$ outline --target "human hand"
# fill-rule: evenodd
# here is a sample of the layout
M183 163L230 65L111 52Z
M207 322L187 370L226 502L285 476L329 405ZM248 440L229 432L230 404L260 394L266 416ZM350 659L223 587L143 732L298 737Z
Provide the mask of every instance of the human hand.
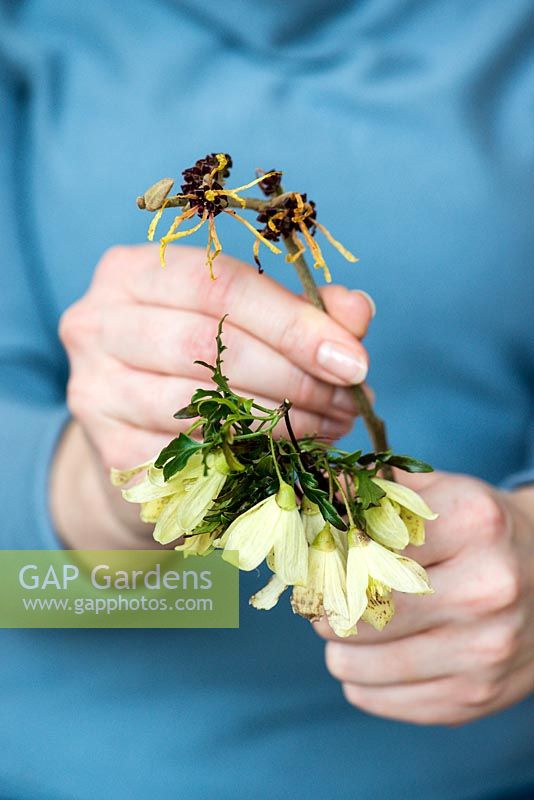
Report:
M516 703L534 691L534 487L513 492L498 491L487 484L467 476L435 472L429 475L399 477L419 492L440 518L427 524L427 542L421 547L410 546L401 552L425 566L435 593L423 596L395 593L396 615L382 632L359 623L357 636L339 640L323 619L315 627L326 640L326 663L331 674L341 682L347 702L374 715L420 724L458 725L489 715Z
M330 317L241 261L221 255L218 280L211 282L204 266L204 250L179 246L169 250L166 270L161 269L156 245L111 248L100 261L88 292L62 315L60 335L68 354L71 368L67 397L69 408L91 443L106 479L110 467L126 468L149 459L190 422L173 420L172 413L188 402L195 388L210 386L206 369L193 363L196 358L213 363L216 354L215 337L218 321L226 312L225 339L228 349L223 366L233 388L242 395L252 396L265 406L275 407L287 396L293 403L292 419L296 434L315 433L337 439L351 429L355 412L354 400L348 386L365 378L368 360L360 340L365 334L372 315L371 304L363 294L332 285L322 292ZM118 513L131 515L122 502Z

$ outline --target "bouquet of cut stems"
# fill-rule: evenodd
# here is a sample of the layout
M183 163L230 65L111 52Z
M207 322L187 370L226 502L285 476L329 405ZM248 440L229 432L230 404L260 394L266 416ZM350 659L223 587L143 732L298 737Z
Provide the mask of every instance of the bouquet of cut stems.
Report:
M371 453L342 451L317 436L295 437L291 426L289 398L273 410L235 393L223 371L223 318L218 325L216 364L199 363L211 372L212 389L196 389L188 404L173 415L180 420L192 420L189 427L146 463L125 471L112 470L111 482L122 487L125 500L140 504L140 517L154 525L154 540L189 555L205 555L220 547L225 554L237 552L239 569L254 570L265 560L273 574L268 583L249 599L253 607L268 610L290 586L292 611L313 621L326 616L337 636L356 635L359 619L381 630L394 614L392 590L422 594L433 592L424 569L417 562L400 554L406 546L424 544L425 521L437 517L418 494L394 481L393 467L410 472L429 472L431 466L410 456L396 454L388 447L384 423L376 415L361 384L352 388L373 445ZM182 193L169 195L174 181L164 178L137 199L139 207L156 212L148 231L152 240L165 207L183 207L159 242L162 265L168 244L208 226L207 263L212 279L214 261L221 250L214 217L227 212L254 233L253 257L262 272L258 246L263 244L280 254L279 241L287 247L286 261L295 265L309 299L320 308L323 304L303 255L307 247L328 281L331 276L315 236L318 229L351 262L356 260L317 220L316 207L304 194L283 192L280 171L262 172L247 185L227 190L224 185L232 163L228 154L210 154L183 172ZM262 228L255 228L233 208L253 209ZM267 199L244 198L240 193L258 183ZM197 216L201 220L191 227L179 230L183 223ZM273 435L284 425L287 436Z

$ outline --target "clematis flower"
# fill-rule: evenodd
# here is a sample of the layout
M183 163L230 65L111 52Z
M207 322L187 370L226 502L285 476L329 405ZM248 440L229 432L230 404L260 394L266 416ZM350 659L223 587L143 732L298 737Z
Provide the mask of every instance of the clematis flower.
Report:
M202 533L199 534L187 536L182 544L176 545L174 549L183 553L185 558L189 556L198 556L205 555L213 549L213 539L211 533Z
M204 474L203 464L197 471L193 466L190 476L183 477L180 487L167 503L158 518L153 534L155 540L162 544L166 544L192 532L202 521L210 509L223 487L230 470L223 452L219 450L209 454L206 460L208 473Z
M372 481L384 491L386 496L381 499L379 507L371 507L364 512L367 532L372 538L383 545L397 549L402 549L410 543L418 545L423 544L425 539L424 520L435 520L438 515L432 512L423 499L414 491L397 483L373 476Z
M165 481L162 470L154 466L155 458L143 464L128 470L122 471L111 469L111 480L114 485L123 485L144 470L145 474L143 479L132 487L122 490L122 495L127 502L139 503L141 507L140 518L145 522L156 523L164 510L172 500L184 490L184 483L195 479L200 476L203 471L202 457L200 453L196 453L191 456L184 468L169 481Z
M387 549L356 528L350 528L348 535L347 575L346 579L349 613L351 625L355 625L369 606L366 619L377 627L383 627L393 615L394 608L388 601L391 589L408 593L427 594L434 591L430 584L425 570L414 560L404 557Z
M281 595L288 587L287 585L278 575L274 574L265 586L250 598L249 603L256 608L262 610L270 610L276 605Z
M308 579L305 586L294 586L291 602L294 612L310 620L317 620L326 615L331 626L336 634L343 637L354 633L354 627L350 622L346 583L345 562L342 552L337 545L329 523L325 524L315 538L309 550Z
M301 504L301 517L307 541L311 545L319 532L324 528L325 521L319 508L316 504L311 501L304 494Z
M293 487L281 480L278 492L264 499L234 520L228 528L220 541L225 551L238 551L238 568L248 571L256 568L268 555L272 548L274 552L273 570L284 584L305 584L307 576L307 543Z
M226 213L245 226L254 236L258 246L261 242L274 253L280 254L280 249L265 237L240 215L228 207L229 197L243 207L247 204L239 193L261 182L262 176L244 185L230 189L223 186L222 180L228 176L232 161L228 154L213 153L197 161L194 166L183 171L184 182L181 187L182 193L178 196L188 203L186 207L174 220L167 232L160 240L160 262L165 267L165 254L168 244L193 234L208 223L208 239L206 251L206 259L211 278L214 280L213 263L222 250L215 224L215 217L221 213ZM166 194L162 204L149 226L148 239L152 241L161 216L168 203L169 199ZM181 224L196 216L200 217L200 222L186 230L177 231ZM146 208L146 197L159 194L154 190L163 182L159 182L144 194Z

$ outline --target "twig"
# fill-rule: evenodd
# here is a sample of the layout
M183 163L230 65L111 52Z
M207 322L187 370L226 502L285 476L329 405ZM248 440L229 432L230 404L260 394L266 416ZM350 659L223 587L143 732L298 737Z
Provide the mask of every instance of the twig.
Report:
M363 419L375 452L382 452L389 449L384 421L376 415L362 384L356 384L351 387L355 399L358 412ZM306 261L301 254L293 263L306 295L312 304L317 308L326 312L326 308L323 302L314 279ZM291 237L284 237L284 243L290 255L294 255L297 251L297 246ZM387 479L393 480L393 474L390 465L383 465L382 470Z

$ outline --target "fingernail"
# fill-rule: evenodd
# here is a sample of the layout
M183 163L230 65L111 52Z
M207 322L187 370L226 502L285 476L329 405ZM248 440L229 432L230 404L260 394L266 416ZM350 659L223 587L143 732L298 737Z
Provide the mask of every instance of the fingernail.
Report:
M323 342L318 349L317 360L319 364L337 378L352 384L361 382L365 379L368 370L367 365L362 359L355 356L351 351L336 343L330 342Z
M374 318L376 314L376 305L374 300L366 291L362 290L352 290L354 291L365 297L369 304L371 309L371 318Z
M356 403L353 394L351 390L343 387L337 387L334 391L332 397L331 406L337 410L353 414L357 409Z

